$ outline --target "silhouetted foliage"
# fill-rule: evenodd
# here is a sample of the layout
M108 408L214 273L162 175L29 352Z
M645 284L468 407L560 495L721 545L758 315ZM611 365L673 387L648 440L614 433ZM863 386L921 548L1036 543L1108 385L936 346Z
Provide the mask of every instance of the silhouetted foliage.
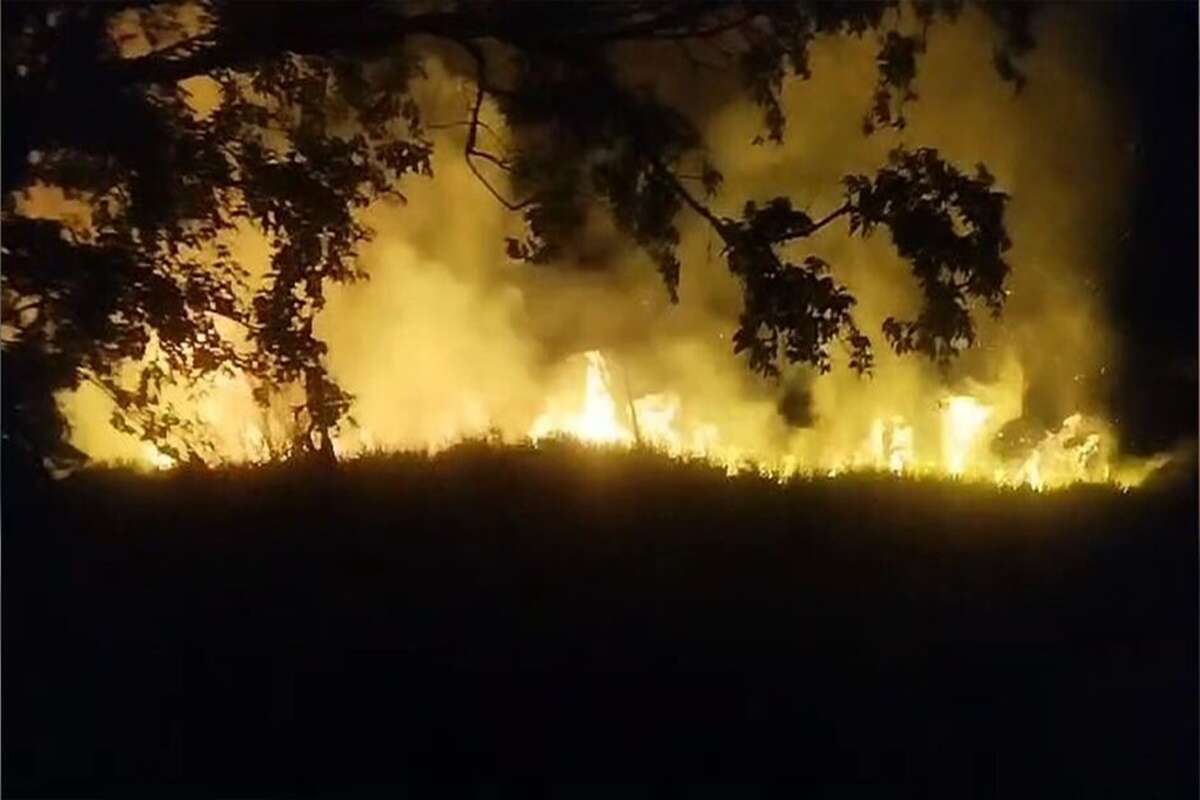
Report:
M561 256L597 205L650 256L675 300L681 271L679 217L686 208L700 215L719 236L746 298L733 344L761 374L776 374L784 361L830 369L830 346L844 342L852 369L871 369L871 341L853 319L854 299L818 258L790 259L780 249L845 216L864 235L882 224L920 282L928 304L917 320L888 322L884 334L894 348L946 359L972 342L971 304L978 299L997 312L1003 303L1004 199L984 169L966 177L930 150L898 151L876 177L848 176L845 204L815 221L786 196L747 205L741 219L721 217L706 205L723 181L694 122L648 89L621 81L614 48L655 41L677 41L739 76L741 89L763 112L763 143L783 141L787 123L779 95L785 79L809 77L808 48L818 37L878 34L879 83L863 129L903 125L930 24L958 16L961 0L905 3L657 2L583 3L470 1L435 3L330 2L296 5L208 0L174 5L131 0L105 4L5 3L3 7L4 377L4 425L5 443L40 459L68 460L53 393L89 380L115 400L117 424L181 459L204 457L176 433L185 421L164 397L164 385L187 385L219 371L242 372L258 382L260 400L288 385L304 389L296 447L331 454L330 434L346 416L352 399L326 373L324 344L312 333L327 283L361 279L355 251L371 234L355 211L387 197L402 203L401 178L431 174L431 146L409 86L431 39L454 49L476 86L463 157L500 203L524 216L529 234L502 243L511 257L540 263ZM1031 47L1029 9L983 4L1003 32L995 59L1001 79L1024 81L1013 59ZM37 185L54 186L90 207L90 219L79 225L29 216L18 196ZM257 286L229 250L228 237L242 225L264 232L271 243L270 264ZM513 137L511 152L497 155L479 143L483 100L495 101ZM204 76L217 83L220 99L208 115L189 107L187 79ZM920 35L901 33L897 22L910 11L922 25ZM140 51L121 38L132 30L145 39Z

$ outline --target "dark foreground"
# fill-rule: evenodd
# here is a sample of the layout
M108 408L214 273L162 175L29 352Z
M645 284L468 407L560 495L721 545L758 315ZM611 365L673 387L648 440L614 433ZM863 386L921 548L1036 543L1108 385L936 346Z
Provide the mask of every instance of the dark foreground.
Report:
M835 787L874 785L894 795L1195 797L1197 786L1197 527L1195 490L1191 481L1127 494L1086 488L1044 496L949 484L857 477L783 487L645 456L463 447L431 462L413 457L365 460L328 474L296 468L144 478L116 472L79 475L47 494L6 477L4 488L3 775L5 796L145 793L155 796L374 792L382 786L475 782L481 789L492 779L748 781L799 779Z

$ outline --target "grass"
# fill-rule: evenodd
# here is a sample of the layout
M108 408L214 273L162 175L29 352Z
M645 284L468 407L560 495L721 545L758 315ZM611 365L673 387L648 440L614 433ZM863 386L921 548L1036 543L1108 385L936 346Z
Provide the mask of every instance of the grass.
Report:
M497 775L751 777L789 776L998 796L1001 786L1137 787L1194 794L1197 550L1195 481L1167 482L1131 492L1090 485L1041 494L984 484L863 474L780 482L642 451L605 451L557 441L533 449L474 442L433 455L377 455L327 468L294 464L138 475L127 470L88 470L46 489L4 485L5 777L22 794L152 790L239 793L318 787L342 791L413 780Z

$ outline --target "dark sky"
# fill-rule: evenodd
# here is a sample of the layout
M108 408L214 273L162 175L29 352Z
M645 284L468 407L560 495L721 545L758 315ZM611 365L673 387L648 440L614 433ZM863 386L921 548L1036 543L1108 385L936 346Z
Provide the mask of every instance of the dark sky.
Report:
M1137 171L1128 236L1124 238L1111 298L1114 322L1122 334L1124 354L1111 405L1129 449L1151 450L1169 446L1181 436L1195 437L1197 409L1198 207L1198 101L1197 4L1193 2L1142 2L1112 7L1110 77L1123 83L1133 103Z

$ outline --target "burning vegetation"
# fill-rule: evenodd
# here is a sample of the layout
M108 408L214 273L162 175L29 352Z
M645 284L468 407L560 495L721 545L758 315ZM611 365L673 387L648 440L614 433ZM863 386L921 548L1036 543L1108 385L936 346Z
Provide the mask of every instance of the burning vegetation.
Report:
M686 414L683 398L669 391L634 396L626 378L623 387L602 352L588 351L573 359L566 375L583 377L576 385L551 396L527 430L514 432L482 427L446 437L426 448L437 451L471 436L486 436L513 444L565 437L587 444L623 448L646 447L677 458L701 459L723 467L730 474L755 471L785 480L798 475L836 475L850 471L887 471L899 476L939 477L993 482L1001 486L1025 486L1039 491L1082 483L1112 483L1126 489L1137 485L1167 459L1117 459L1113 431L1101 420L1072 413L1055 428L1024 439L1005 399L995 387L984 387L993 404L965 394L943 396L920 422L922 431L936 431L936 436L917 439L914 423L899 415L870 418L861 442L846 451L826 450L814 461L802 461L782 448L765 452L723 436L718 424ZM212 462L266 463L287 456L294 434L293 422L279 408L248 412L248 417L230 413L209 398L198 403L199 419L207 432L225 435L210 442L207 453ZM338 458L350 458L378 451L379 443L368 427L357 426L332 440ZM177 465L176 460L146 442L136 466L167 470ZM249 385L226 382L216 394L227 403L230 396L249 393Z
M481 435L513 443L562 435L601 445L640 446L779 476L873 470L1048 489L1083 481L1135 486L1167 458L1124 456L1118 423L1106 409L1121 352L1106 311L1111 252L1127 214L1122 191L1133 175L1119 92L1099 79L1092 31L1064 9L1047 9L1035 19L988 5L913 3L816 13L731 4L672 17L598 5L593 18L536 20L566 37L596 37L595 26L627 24L653 33L614 37L578 63L522 39L483 5L452 6L472 38L423 29L438 13L391 17L404 53L348 57L289 29L278 31L284 60L221 61L271 21L235 4L186 3L94 19L83 11L31 16L28 47L79 24L108 43L98 58L151 102L174 149L206 167L203 179L160 164L99 168L50 124L63 146L28 141L6 216L5 355L17 385L51 389L54 408L34 411L34 388L15 400L10 432L70 442L66 460L124 461L148 468L274 460L314 452L339 459L377 450L430 451ZM130 261L125 283L104 292L65 272L46 285L38 263L69 263ZM15 90L38 86L51 63L14 49ZM783 48L769 64L750 58L768 40ZM145 194L171 206L144 210ZM1055 133L1066 115L1073 135Z
M480 797L510 793L496 776L640 774L739 779L829 775L839 789L944 782L950 796L1046 794L1057 778L1084 785L1058 795L1196 796L1196 480L1194 394L1195 269L1178 268L1195 237L1195 100L1176 94L1196 63L1196 11L1178 3L1050 4L985 0L646 0L8 1L0 3L3 128L0 204L0 443L4 556L4 791L17 795L376 793L397 781L481 776Z

